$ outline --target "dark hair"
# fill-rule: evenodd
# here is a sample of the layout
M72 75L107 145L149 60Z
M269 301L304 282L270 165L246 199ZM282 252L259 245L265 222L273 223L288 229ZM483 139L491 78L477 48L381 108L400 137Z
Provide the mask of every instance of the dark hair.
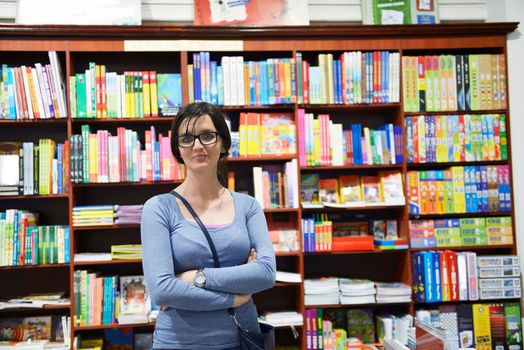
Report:
M180 164L184 164L177 142L178 132L183 122L187 119L187 128L190 127L191 122L195 123L200 118L206 115L210 117L222 141L225 152L221 151L217 169L217 175L218 179L223 186L227 188L227 166L226 161L231 145L231 138L229 130L224 117L218 107L206 102L196 102L185 105L177 114L171 125L171 151L175 158Z

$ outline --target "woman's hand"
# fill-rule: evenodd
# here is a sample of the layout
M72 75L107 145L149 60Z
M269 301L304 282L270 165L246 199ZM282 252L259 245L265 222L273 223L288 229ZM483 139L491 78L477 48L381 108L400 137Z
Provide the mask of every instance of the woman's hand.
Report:
M181 280L187 283L192 284L194 283L195 276L197 272L197 270L190 270L185 272L184 272L175 276L176 278Z
M254 248L251 248L250 254L249 254L248 258L247 263L250 263L256 261L256 256L257 256L256 252Z
M251 298L251 294L234 294L234 299L232 307L235 308L240 306L248 302Z

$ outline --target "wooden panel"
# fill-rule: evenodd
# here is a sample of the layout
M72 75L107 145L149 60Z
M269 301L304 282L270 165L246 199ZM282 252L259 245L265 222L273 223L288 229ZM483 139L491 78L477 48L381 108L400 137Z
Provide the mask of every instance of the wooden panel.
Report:
M286 40L267 40L262 42L253 40L244 42L244 50L285 50L308 51L337 50L399 50L399 39L372 40L361 38L360 39L348 40L314 40L308 41Z
M71 51L92 51L96 52L105 51L124 51L124 40L106 40L102 41L98 40L74 40L72 41L67 41L67 49Z
M446 38L434 38L430 41L425 38L407 39L402 39L402 48L406 50L413 49L425 49L429 48L434 49L451 49L458 48L462 49L467 48L469 49L474 48L485 48L504 47L505 43L505 37L496 36L474 37L460 36L462 37Z
M65 41L59 40L31 40L9 39L2 39L0 42L0 51L47 51L51 50L58 51L65 51L67 46Z

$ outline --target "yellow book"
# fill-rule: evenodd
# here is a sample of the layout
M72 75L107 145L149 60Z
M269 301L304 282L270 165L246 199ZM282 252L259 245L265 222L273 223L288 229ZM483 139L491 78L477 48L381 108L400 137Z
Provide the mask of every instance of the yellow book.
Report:
M143 75L143 101L144 117L150 117L151 115L151 104L150 81L149 72L144 70Z
M249 80L250 82L249 75L249 69L248 65L245 65L243 68L244 83L243 87L244 91L244 100L246 105L249 105L250 103L250 91Z
M443 142L443 136L441 120L441 116L434 116L435 120L435 131L436 153L436 161L439 162L443 162L443 155L444 151Z
M242 156L247 156L248 154L248 144L247 139L248 141L247 132L248 124L247 113L242 113L240 114L239 125L239 155Z
M326 54L319 54L318 57L319 67L321 76L320 93L320 103L327 103L329 102L328 95L328 82L327 59Z
M101 103L101 72L100 65L95 65L95 80L96 88L95 86L96 102L96 118L102 118Z
M489 304L472 304L473 318L473 324L475 341L475 345L477 350L492 350L491 341L491 332L490 319Z
M492 62L491 56L490 54L486 54L485 56L484 54L484 66L483 66L485 77L485 97L486 109L494 109L493 100L492 89L493 91L493 85L492 78L493 80L492 71L492 66L491 68Z
M453 116L443 115L441 116L440 117L440 122L437 118L436 124L441 124L441 146L442 152L441 159L442 157L442 162L448 162L450 161L449 156L449 148L452 147L452 138L448 137L449 133L448 126L449 125L448 118L451 119L452 117Z
M151 105L151 116L154 117L158 117L158 97L157 84L156 71L150 71L149 74L150 81Z
M451 168L453 185L453 190L454 194L453 198L454 204L453 202L455 213L465 213L466 211L465 197L464 186L464 168L459 166Z
M291 100L291 65L289 61L285 61L284 64L284 71L285 81L284 79L285 87L283 97L284 97L286 102Z
M98 148L97 135L95 134L89 134L89 182L97 182L98 174Z
M124 73L125 85L125 104L126 102L125 114L124 118L130 118L131 116L131 74L130 72L126 72Z
M130 73L130 118L134 118L138 117L137 98L137 86L136 82L138 77L137 76L135 71L131 72Z
M365 148L366 148L365 151L367 155L367 164L373 164L373 151L371 145L371 141L370 132L368 127L365 127L364 130Z
M446 195L445 186L444 175L444 171L437 171L436 191L437 209L437 213L441 214L446 213Z
M448 76L446 66L446 56L441 54L438 58L439 65L438 66L438 70L440 93L440 110L445 111L449 110L448 103L448 93L447 89L448 83L447 84Z
M314 152L313 157L314 161L314 165L319 166L321 162L321 158L322 152L321 147L320 126L320 122L317 118L313 120L314 148Z
M332 55L331 53L326 55L327 75L327 88L328 86L327 93L328 103L333 104L335 103L334 84L333 60L333 53Z

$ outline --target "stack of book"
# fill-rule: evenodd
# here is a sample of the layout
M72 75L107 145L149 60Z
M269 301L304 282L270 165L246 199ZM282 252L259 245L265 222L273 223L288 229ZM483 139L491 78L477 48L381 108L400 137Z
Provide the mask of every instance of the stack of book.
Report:
M281 312L268 312L263 315L259 319L266 322L274 327L297 326L303 326L303 315L295 311L283 311Z
M376 298L377 303L409 303L411 300L412 289L409 286L403 283L398 282L390 283L378 283L377 281L376 286L377 293Z
M139 244L130 244L126 245L111 245L111 258L115 260L127 260L142 259L142 246Z
M349 279L341 278L339 282L340 286L340 303L344 305L363 304L370 304L375 303L375 295L377 292L374 285L373 281L367 280Z
M77 206L73 208L73 226L79 227L82 226L91 226L114 225L114 218L115 206L111 205L101 205L99 206Z
M74 258L74 262L86 262L103 261L107 261L112 260L111 254L109 253L97 252L83 252L81 253L75 253Z
M330 278L310 279L306 279L304 283L305 295L305 305L320 305L339 304L339 278L328 277Z
M479 296L481 300L499 299L520 298L521 294L520 266L518 256L509 255L507 256L481 256L477 257L477 265L479 269Z
M141 216L143 205L116 205L115 208L116 211L114 216L115 220L115 224L139 224L141 220Z

